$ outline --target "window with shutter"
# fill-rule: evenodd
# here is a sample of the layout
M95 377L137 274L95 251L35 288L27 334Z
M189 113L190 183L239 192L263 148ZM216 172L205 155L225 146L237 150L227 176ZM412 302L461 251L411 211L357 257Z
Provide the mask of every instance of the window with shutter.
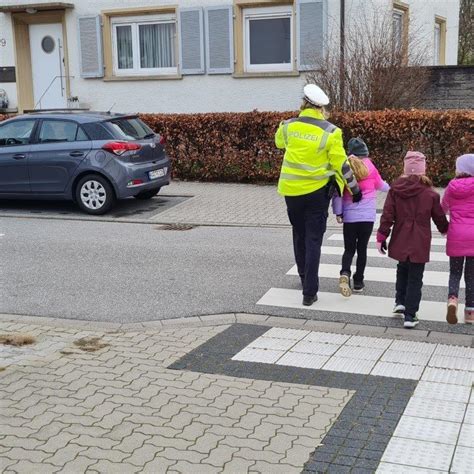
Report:
M202 74L205 72L204 59L204 31L203 10L200 8L192 8L188 9L180 9L179 14L180 46L180 68L182 74Z
M78 37L80 61L80 67L81 77L88 78L94 78L103 77L104 73L101 27L99 16L84 16L78 18Z
M297 19L296 23L297 29L298 67L299 71L313 69L317 67L317 63L322 57L324 52L327 21L327 15L326 0L297 0Z
M225 7L210 7L206 8L205 15L206 49L207 70L209 74L217 74L232 73L234 68L233 39L233 6Z

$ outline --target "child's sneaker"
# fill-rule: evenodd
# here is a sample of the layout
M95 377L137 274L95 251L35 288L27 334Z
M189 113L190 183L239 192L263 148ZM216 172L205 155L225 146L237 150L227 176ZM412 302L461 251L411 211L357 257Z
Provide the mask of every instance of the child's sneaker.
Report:
M418 325L419 321L416 315L414 316L405 315L404 318L404 328L408 328L409 329L413 328Z
M393 309L393 314L398 315L404 315L406 309L404 305L398 304L396 304Z
M349 297L352 295L352 291L350 285L350 278L347 274L343 274L340 276L339 283L339 288L341 295L345 297Z
M474 309L472 309L468 308L470 309L465 309L464 316L464 320L466 324L474 324Z
M456 324L458 321L457 316L458 302L458 298L454 296L450 296L448 300L447 313L446 319L449 324Z
M362 293L365 287L365 285L363 281L355 281L354 279L353 286L353 292L360 293Z

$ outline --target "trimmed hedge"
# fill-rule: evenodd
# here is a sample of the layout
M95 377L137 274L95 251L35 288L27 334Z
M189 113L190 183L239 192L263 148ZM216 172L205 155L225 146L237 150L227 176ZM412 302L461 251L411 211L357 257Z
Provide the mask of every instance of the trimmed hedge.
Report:
M167 137L167 150L173 160L174 176L180 179L195 180L261 183L275 182L278 178L283 153L274 146L274 135L280 121L295 116L296 112L279 113L265 112L223 113L183 115L144 114L142 118L151 128ZM360 136L367 142L371 156L384 178L390 182L402 173L402 160L407 150L417 150L426 154L428 163L428 174L438 186L445 186L454 173L456 159L459 155L474 151L474 112L466 110L437 112L420 110L406 111L387 110L383 111L348 113L336 113L328 119L342 129L345 141L354 136Z
M142 114L142 119L154 130L166 136L168 152L173 161L173 177L184 180L218 181L248 183L271 183L277 181L283 153L274 146L274 135L280 121L296 116L296 112L252 112L248 113L175 114ZM454 173L456 158L463 153L474 152L474 112L466 110L437 112L420 110L406 111L387 110L383 111L333 114L328 120L342 128L345 141L354 136L360 136L367 142L371 156L384 178L390 182L402 173L402 157L409 149L424 152L428 160L428 174L438 186L445 186Z

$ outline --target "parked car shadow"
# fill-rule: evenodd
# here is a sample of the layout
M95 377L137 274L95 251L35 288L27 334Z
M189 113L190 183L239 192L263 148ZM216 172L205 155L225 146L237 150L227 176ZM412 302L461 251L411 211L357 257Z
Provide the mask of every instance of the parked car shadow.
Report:
M40 215L45 217L50 216L58 217L62 216L84 218L97 220L115 218L129 218L148 219L154 215L164 211L182 202L189 198L186 196L157 196L149 200L142 201L132 198L118 201L112 210L103 216L91 216L84 213L71 201L29 200L14 200L0 199L0 215L19 214L27 216Z

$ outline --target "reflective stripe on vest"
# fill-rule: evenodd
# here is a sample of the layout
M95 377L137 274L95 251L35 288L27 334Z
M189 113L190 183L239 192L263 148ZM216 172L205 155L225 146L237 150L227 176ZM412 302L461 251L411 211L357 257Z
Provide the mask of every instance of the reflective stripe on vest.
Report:
M298 163L291 162L286 159L284 159L282 165L284 167L303 170L307 171L311 171L311 172L323 170L328 170L330 167L329 163L325 165L318 167L316 167L309 165Z
M328 171L326 174L317 176L305 176L290 174L284 173L280 173L280 179L295 180L314 180L316 181L325 180L332 176L336 174L334 171Z

